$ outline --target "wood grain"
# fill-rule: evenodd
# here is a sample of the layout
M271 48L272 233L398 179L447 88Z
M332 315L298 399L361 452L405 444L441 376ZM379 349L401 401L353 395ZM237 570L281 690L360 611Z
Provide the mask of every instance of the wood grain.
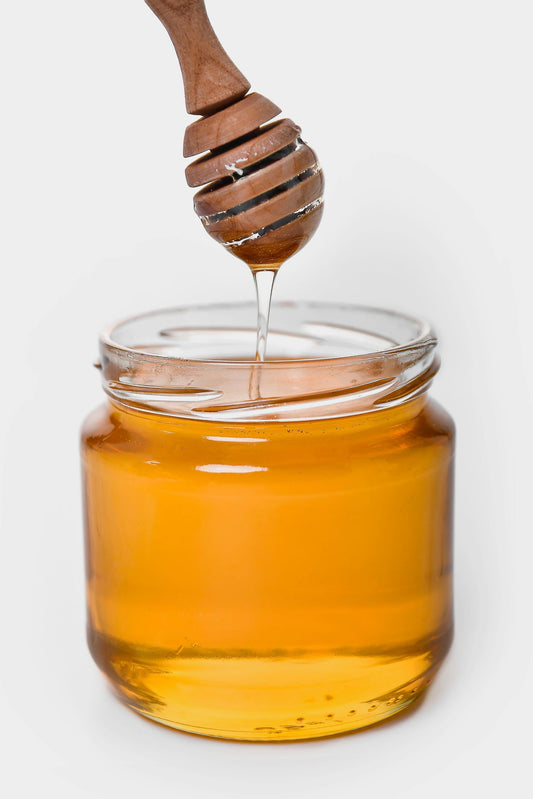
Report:
M281 109L271 101L257 93L250 93L241 100L222 110L194 122L186 128L183 153L185 157L197 155L223 146L255 130L281 113Z
M291 120L284 119L267 126L255 137L247 142L241 143L232 148L219 153L214 153L196 161L189 165L185 172L188 185L192 187L200 186L222 177L228 176L239 172L283 148L297 139L302 130Z
M206 226L210 234L216 233L225 233L235 238L267 227L274 223L291 215L321 197L324 189L323 173L319 172L297 183L290 188L248 209L234 215L227 216L217 221L208 222Z
M277 268L285 261L305 246L317 230L323 215L323 204L309 213L280 228L271 230L260 238L246 242L242 244L229 247L232 253L246 263L252 269ZM226 246L231 239L231 235L224 233L213 233L213 238Z
M181 68L185 90L186 107L189 114L200 115L210 114L233 103L246 95L250 88L250 84L228 56L219 41L210 23L203 0L145 0L149 6L164 24L176 49Z
M309 169L318 168L317 156L308 145L303 145L284 158L277 161L239 180L237 185L232 181L222 185L212 184L197 192L194 198L195 211L200 216L215 214L228 209L237 204L236 199L240 203L246 202L287 182Z

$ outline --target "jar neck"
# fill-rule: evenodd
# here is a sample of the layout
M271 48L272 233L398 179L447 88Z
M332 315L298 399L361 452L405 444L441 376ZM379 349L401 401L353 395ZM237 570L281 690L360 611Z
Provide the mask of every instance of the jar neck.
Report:
M103 335L101 341L101 361L104 390L114 402L141 413L221 423L289 422L341 418L380 412L406 404L424 395L440 365L436 352L437 340L427 324L399 314L369 308L307 303L273 305L269 360L263 363L247 360L240 354L248 352L255 328L244 324L254 306L242 305L198 308L156 312L121 323Z
M107 399L110 416L119 424L139 432L159 430L162 434L171 431L186 435L225 439L229 436L232 439L255 440L264 433L270 440L278 436L285 436L289 430L296 435L323 435L344 437L349 429L361 436L369 435L376 436L382 430L390 431L391 427L408 424L422 413L429 400L428 394L425 393L413 399L378 411L329 418L299 419L297 423L286 420L272 420L252 419L239 421L215 419L198 419L147 411L138 407L125 404L112 398Z

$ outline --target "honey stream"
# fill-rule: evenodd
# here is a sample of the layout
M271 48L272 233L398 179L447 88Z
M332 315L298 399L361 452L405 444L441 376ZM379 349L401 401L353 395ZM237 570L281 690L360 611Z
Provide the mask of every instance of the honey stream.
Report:
M257 331L256 354L256 361L263 362L266 357L267 340L273 289L277 272L277 270L267 269L253 270L253 277L256 291L257 301Z
M269 324L273 290L278 268L271 266L267 268L251 267L256 292L257 304L257 331L255 360L259 364L265 361L267 348ZM254 366L252 368L249 393L251 400L260 399L261 395L260 386L260 367Z

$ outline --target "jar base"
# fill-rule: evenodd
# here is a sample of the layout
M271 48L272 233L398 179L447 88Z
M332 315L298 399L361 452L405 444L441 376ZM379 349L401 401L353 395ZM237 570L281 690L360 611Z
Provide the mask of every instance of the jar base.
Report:
M144 712L129 703L118 694L119 701L131 710L146 719L179 732L210 738L240 742L270 743L296 741L305 741L348 734L385 722L409 710L422 699L427 690L429 683L413 693L411 689L407 691L408 695L396 704L380 710L378 704L374 712L365 704L354 709L354 715L347 720L340 718L330 723L313 721L300 725L284 725L279 728L271 727L240 731L195 727Z
M148 719L182 731L212 737L246 741L305 740L348 732L381 722L405 709L424 693L438 669L451 643L451 631L401 651L358 654L333 652L317 654L309 652L271 653L271 657L244 657L242 653L216 657L213 652L197 654L150 649L125 644L91 630L88 637L93 657L110 682L115 694L127 706Z

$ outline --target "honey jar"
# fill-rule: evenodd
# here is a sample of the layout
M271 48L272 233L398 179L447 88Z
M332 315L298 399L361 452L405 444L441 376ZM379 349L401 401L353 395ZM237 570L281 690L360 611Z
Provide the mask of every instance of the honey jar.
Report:
M100 367L107 402L88 417L82 431L89 647L96 662L123 703L151 719L182 730L212 736L245 740L307 739L344 732L376 723L406 708L426 690L450 646L452 635L452 531L454 423L427 392L438 369L437 340L429 325L406 315L372 308L320 303L277 303L272 310L268 360L254 362L254 306L246 304L185 308L155 312L123 321L102 334Z

